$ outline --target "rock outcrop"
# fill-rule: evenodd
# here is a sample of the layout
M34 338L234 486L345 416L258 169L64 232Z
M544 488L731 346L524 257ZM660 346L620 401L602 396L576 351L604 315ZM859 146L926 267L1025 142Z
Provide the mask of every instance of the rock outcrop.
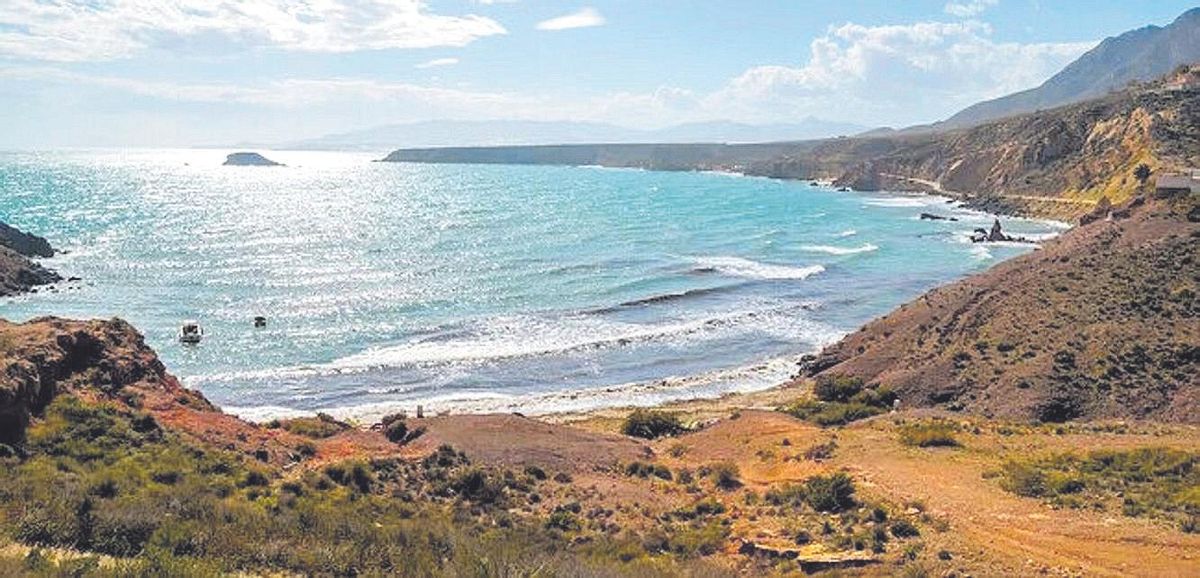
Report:
M39 286L58 282L63 280L58 274L32 261L30 257L51 257L56 253L47 240L41 237L21 231L0 221L0 297L10 296L30 291Z
M271 160L258 153L252 152L236 152L228 155L223 165L228 166L285 166L282 164Z
M27 292L32 290L39 286L58 282L63 279L56 273L45 268L13 250L6 247L0 247L0 297L5 297Z
M6 247L26 257L35 257L48 258L54 256L55 251L48 241L41 237L21 231L5 223L0 222L0 246Z
M31 416L38 415L57 394L70 392L94 398L137 398L149 392L156 392L183 395L185 391L174 378L167 374L164 367L136 330L123 321L71 321L54 318L41 318L22 324L0 321L0 443L12 444L20 441Z
M935 406L996 417L1056 421L1080 418L1137 418L1200 423L1200 289L1200 225L1187 218L1197 207L1195 198L1166 201L1134 201L1113 209L1126 217L1093 221L1045 244L1042 250L1009 260L984 273L932 291L868 325L808 361L809 374L851 375L896 389L906 407Z

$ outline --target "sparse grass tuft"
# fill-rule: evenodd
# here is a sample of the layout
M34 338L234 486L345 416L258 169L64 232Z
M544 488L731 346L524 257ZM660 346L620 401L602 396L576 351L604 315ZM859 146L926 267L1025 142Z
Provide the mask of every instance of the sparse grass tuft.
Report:
M961 445L955 437L958 428L954 424L943 421L932 421L902 426L900 430L900 441L905 445L920 447L955 447Z

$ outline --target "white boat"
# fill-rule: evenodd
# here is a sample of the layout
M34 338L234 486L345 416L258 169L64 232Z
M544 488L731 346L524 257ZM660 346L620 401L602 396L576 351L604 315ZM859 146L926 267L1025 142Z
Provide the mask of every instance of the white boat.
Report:
M179 342L187 344L196 344L200 342L203 336L203 331L198 322L193 320L188 320L183 323L179 332Z

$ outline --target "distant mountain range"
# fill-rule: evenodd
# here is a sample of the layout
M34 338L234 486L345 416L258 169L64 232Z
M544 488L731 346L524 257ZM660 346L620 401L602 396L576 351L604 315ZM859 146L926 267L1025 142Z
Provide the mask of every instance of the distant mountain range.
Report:
M486 120L480 121L442 120L388 125L277 145L281 148L321 150L362 150L543 145L723 143L727 144L807 141L842 136L884 138L966 128L1005 118L1046 110L1098 98L1136 82L1147 82L1164 76L1180 66L1200 62L1200 7L1185 12L1167 26L1148 26L1106 39L1036 88L972 105L943 121L897 130L828 121L809 117L794 123L756 125L725 121L690 123L652 130L640 130L602 123L559 121Z
M1148 26L1108 38L1073 62L1038 87L973 105L947 119L928 128L939 129L962 128L1005 117L1048 109L1099 97L1136 81L1148 81L1163 76L1179 66L1200 61L1200 8L1192 8L1166 27Z
M604 123L557 121L492 120L478 121L440 120L388 125L284 144L280 148L307 150L366 150L450 146L489 146L545 144L618 143L683 143L687 142L738 143L805 140L857 134L870 129L861 125L828 121L809 117L795 123L759 125L722 121L688 123L655 130L639 130Z

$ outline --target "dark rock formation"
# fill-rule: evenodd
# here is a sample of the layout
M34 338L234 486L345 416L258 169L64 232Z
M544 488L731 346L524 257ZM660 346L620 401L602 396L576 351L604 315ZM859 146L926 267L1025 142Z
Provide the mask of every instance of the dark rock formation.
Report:
M971 241L975 243L988 242L1018 242L1027 243L1034 242L1027 238L1010 236L1004 233L998 218L994 222L990 230L980 228L976 228L970 237Z
M270 160L258 153L252 152L236 152L228 155L226 160L223 164L226 166L285 166L280 163Z
M959 220L954 217L948 217L940 215L929 213L924 212L920 213L920 220L942 221L947 221L956 222Z
M0 247L0 297L10 296L30 291L36 287L58 282L62 279L58 274L45 268L13 250L6 247Z
M41 237L21 231L5 223L0 222L0 246L7 247L18 253L27 257L37 257L48 258L54 255L55 251L47 240Z

